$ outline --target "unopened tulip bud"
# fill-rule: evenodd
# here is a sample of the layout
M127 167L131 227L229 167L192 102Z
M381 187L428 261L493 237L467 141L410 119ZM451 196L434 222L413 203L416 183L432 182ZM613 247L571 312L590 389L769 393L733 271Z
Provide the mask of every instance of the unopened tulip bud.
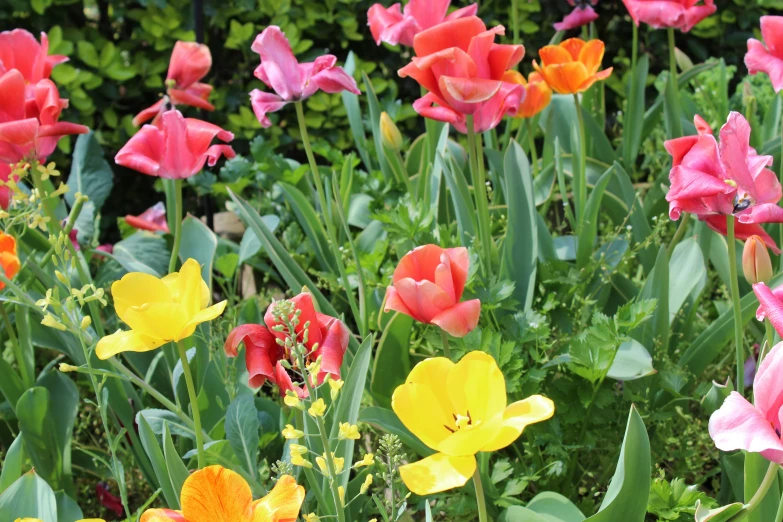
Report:
M397 126L396 125L386 112L382 112L380 120L381 139L384 146L397 151L401 150L403 142L402 136Z
M760 282L768 283L771 279L773 275L772 263L767 248L762 239L758 236L754 235L747 239L744 246L742 262L744 275L749 284L756 284Z

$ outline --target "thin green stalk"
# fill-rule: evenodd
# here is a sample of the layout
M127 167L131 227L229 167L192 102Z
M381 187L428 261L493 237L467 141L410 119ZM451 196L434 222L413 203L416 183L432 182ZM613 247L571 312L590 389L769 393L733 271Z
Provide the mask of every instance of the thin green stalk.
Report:
M742 320L741 314L736 253L735 224L735 219L733 215L727 215L727 230L731 293L734 313L735 347L736 352L737 376L736 385L739 393L743 395L744 389L744 356L743 343Z
M538 163L538 159L534 135L534 130L531 118L526 118L525 122L527 126L527 130L529 145L530 154L533 167L533 174L534 178L538 177L539 173Z
M442 329L440 329L440 333L443 347L444 355L447 359L451 360L449 344L448 338L448 334Z
M412 184L411 186L410 178L406 169L405 168L405 163L400 151L395 149L394 153L398 162L401 167L402 165L402 171L399 173L406 188L410 195L411 199L415 198L415 194Z
M184 339L176 343L185 378L190 401L192 409L192 415L194 423L194 427L198 458L198 469L202 469L206 463L199 407L195 386L187 356Z
M625 116L627 117L630 113L633 101L633 94L636 89L636 70L638 59L638 28L636 24L632 22L633 33L632 42L632 51L630 77L630 89L626 101ZM632 144L629 139L630 136L624 135L623 140L624 158L626 169L633 169L635 162L635 158L630 158Z
M182 222L183 206L182 183L182 179L175 179L175 213L174 217L175 221L174 241L168 268L169 273L174 273L177 267L177 263L182 237Z
M19 342L15 331L3 302L0 300L0 314L1 314L12 345L12 349L22 378L22 382L27 386L31 386L33 382L32 377L29 373L27 366L24 361L21 346Z
M763 357L771 350L774 345L774 329L771 323L768 318L765 318L765 329L767 345L766 350L762 349L759 355L758 365L760 365L763 360Z
M475 133L473 115L467 115L467 122L469 153L473 157L472 166L472 174L474 193L479 229L478 233L483 255L482 264L483 274L488 277L491 276L492 256L492 241L489 216L488 204L486 194L486 183L484 174L483 155L480 145L480 137Z
M317 480L317 478L311 468L303 467L304 472L310 486L310 491L312 491L316 499L318 507L327 506L326 499L323 494L321 487Z
M754 511L763 500L773 483L778 473L779 465L771 461L768 469L758 489L751 499L738 514L731 518L728 522L738 522L744 519ZM781 508L778 508L778 515L780 515ZM780 520L777 515L775 520Z
M690 213L684 213L680 221L677 229L671 241L667 250L668 256L670 259L676 246L684 235L688 225L690 218Z
M779 504L777 512L775 517L774 522L783 522L783 497L781 497L781 500Z
M587 157L586 148L586 139L584 122L584 118L582 113L579 95L575 93L574 99L579 128L580 155L579 162L579 170L574 173L574 193L575 199L577 227L581 229L584 215L587 197L586 170L586 161Z
M480 474L479 468L477 467L474 473L473 478L478 508L479 522L488 522L488 517L487 512L486 501Z
M670 130L671 134L670 139L674 138L678 138L682 136L682 127L679 118L681 114L679 93L677 68L675 35L674 28L669 28L668 31L669 57L669 63L671 82L674 96L675 110L678 119L674 122L673 121L674 128Z

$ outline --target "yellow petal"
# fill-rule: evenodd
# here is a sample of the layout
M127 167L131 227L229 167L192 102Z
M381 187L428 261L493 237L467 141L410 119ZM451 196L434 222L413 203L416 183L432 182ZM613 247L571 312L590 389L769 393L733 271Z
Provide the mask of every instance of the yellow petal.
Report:
M506 408L504 415L503 428L494 440L482 449L482 451L495 451L506 447L516 440L521 434L523 430L527 425L532 424L546 420L552 417L555 409L554 404L550 399L539 395L535 395L523 400L513 403Z
M416 383L407 383L397 387L392 398L392 408L403 424L419 438L423 443L432 448L436 448L439 443L451 434L448 426L454 422L450 411L443 410L438 398L429 386Z
M119 330L113 334L108 335L100 339L96 347L96 354L99 359L105 360L119 353L128 351L139 352L146 352L157 348L166 343L165 340L151 338L132 331L123 331Z
M445 384L448 374L455 366L453 362L444 357L439 357L435 358L429 358L417 364L410 372L406 380L407 383L413 383L422 384L428 386L438 400L442 410L443 410L449 418L454 408L449 397ZM449 425L452 429L456 426Z
M201 273L201 268L198 262L193 259L188 259L181 267L177 281L178 285L178 300L185 308L190 318L203 308L202 303L202 285L204 284Z
M175 511L167 509L149 509L142 515L139 522L187 522L179 511Z
M186 480L182 488L181 499L182 512L187 522L215 522L219 521L246 522L254 521L251 515L252 494L250 488L243 478L239 474L217 465L207 467L190 475Z
M188 284L193 284L193 273L190 269L194 263L199 264L190 258L183 266L180 272L175 272L165 276L162 280L172 293L174 299L179 302L182 302L189 297L186 288ZM199 266L200 294L199 310L209 305L210 297L210 293L207 285L200 276L201 272Z
M282 522L295 521L299 514L305 495L305 491L303 487L298 485L293 477L284 474L277 482L273 489L269 494L253 503L253 522Z
M494 440L501 431L503 427L503 415L499 414L490 418L477 421L476 424L461 428L453 433L437 444L435 448L438 451L451 456L463 456L474 455L481 450L486 445L488 440Z
M212 306L199 311L195 315L191 316L185 328L194 327L201 323L210 321L220 316L224 311L227 305L227 301L225 300ZM189 336L192 332L191 332L182 338Z
M421 496L425 496L463 486L469 480L476 470L476 460L474 456L454 457L438 453L417 462L399 467L402 480L411 492Z
M483 352L473 351L464 356L449 372L445 383L445 387L454 409L453 413L470 417L474 426L479 421L488 420L502 413L505 409L507 402L505 380L493 357Z
M125 321L125 313L128 308L141 306L146 303L157 302L173 302L173 297L167 286L159 279L151 275L137 272L127 274L120 279L112 284L111 291L115 304L115 309L121 320Z
M181 304L171 302L167 303L148 303L138 307L130 307L125 312L125 321L134 331L147 336L168 341L179 340L181 331L185 328L188 322L188 317L185 309Z

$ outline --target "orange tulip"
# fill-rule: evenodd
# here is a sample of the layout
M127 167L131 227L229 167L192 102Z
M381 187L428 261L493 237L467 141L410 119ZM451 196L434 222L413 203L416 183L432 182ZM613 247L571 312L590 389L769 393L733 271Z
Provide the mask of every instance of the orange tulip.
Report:
M549 86L544 80L540 74L533 72L529 76L527 81L521 73L512 70L505 73L503 80L510 83L516 83L526 86L526 96L520 106L516 116L520 118L531 118L539 113L548 106L551 101L552 92Z
M17 274L20 268L20 261L17 255L16 241L14 237L1 232L0 233L0 266L4 273L6 278L11 279ZM4 288L5 284L0 281L0 289Z
M583 92L590 88L596 81L604 80L611 75L613 67L599 72L605 48L604 42L600 40L591 40L586 42L578 38L571 38L557 45L547 45L539 50L541 66L534 60L533 65L550 87L559 94L573 94Z

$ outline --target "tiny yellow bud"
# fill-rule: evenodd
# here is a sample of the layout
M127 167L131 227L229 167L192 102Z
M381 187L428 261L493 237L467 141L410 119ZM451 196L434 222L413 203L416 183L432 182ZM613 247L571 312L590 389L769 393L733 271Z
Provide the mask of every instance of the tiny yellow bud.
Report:
M342 423L342 421L339 425L339 431L338 438L341 440L349 439L354 440L358 440L360 437L358 426L347 423Z
M323 399L319 397L319 399L312 403L311 407L307 410L309 414L314 417L322 417L326 410L326 405Z
M69 285L70 283L69 279L61 272L59 270L55 270L55 274L58 280L65 285Z
M345 502L345 490L343 486L339 486L338 489L338 494L342 505L344 506Z
M365 480L360 489L360 494L365 494L373 482L373 476L372 474L368 474Z
M291 465L297 466L309 469L313 467L311 462L298 455L294 456L292 454L291 459Z
M291 424L287 424L285 428L282 432L283 437L286 439L298 439L304 437L304 432L300 430L295 429Z
M393 150L399 150L402 148L403 140L401 133L396 125L386 112L382 112L380 119L381 140L384 146Z
M47 313L41 322L42 325L56 329L61 331L65 331L67 330L66 326L59 322L51 313Z
M331 377L328 380L330 388L330 394L332 401L336 400L339 393L344 384L344 381L339 379L334 381Z
M82 320L80 324L81 330L85 330L90 326L92 321L90 316L85 316Z
M299 455L299 456L307 454L309 450L306 446L301 445L297 444L290 444L289 447L289 451L292 456L295 455Z
M372 453L368 453L364 455L363 459L355 463L353 467L358 468L367 466L371 466L374 462L374 456Z
M78 367L65 363L60 363L59 366L59 371L65 373L78 371Z

